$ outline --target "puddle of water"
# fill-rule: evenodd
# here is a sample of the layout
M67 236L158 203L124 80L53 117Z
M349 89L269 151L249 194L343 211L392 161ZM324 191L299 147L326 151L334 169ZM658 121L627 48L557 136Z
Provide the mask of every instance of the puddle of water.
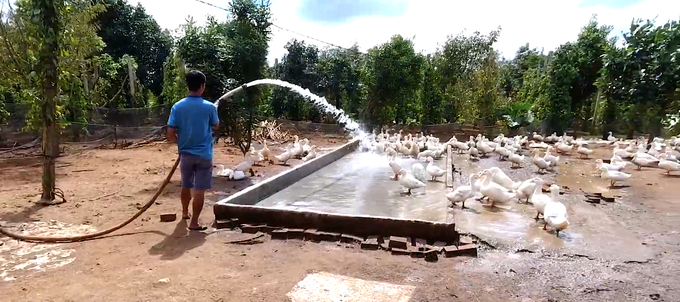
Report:
M0 280L9 281L16 279L22 272L31 271L35 271L60 267L71 263L76 259L74 255L75 250L63 248L61 244L39 244L23 242L6 237L0 238ZM74 226L61 223L54 221L50 222L44 222L24 223L18 226L19 233L41 236L67 236L87 234L97 230L91 226L81 225Z

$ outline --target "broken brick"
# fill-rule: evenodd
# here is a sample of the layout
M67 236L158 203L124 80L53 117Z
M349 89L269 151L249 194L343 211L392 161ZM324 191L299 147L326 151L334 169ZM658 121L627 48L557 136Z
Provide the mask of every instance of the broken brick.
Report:
M458 249L457 247L453 245L448 245L450 246L445 246L443 250L446 257L453 257L457 256Z
M477 248L475 244L468 244L464 245L458 246L458 251L459 255L469 256L473 257L477 257Z
M377 250L379 246L378 240L374 238L370 238L368 239L367 239L361 243L361 249L372 250Z
M304 229L288 229L287 235L287 239L303 239L304 237Z
M367 239L374 239L379 243L383 243L384 241L382 237L380 236L374 235L370 235L372 236L368 236Z
M391 248L391 254L394 255L409 255L410 253L410 251L406 249L395 248Z
M254 234L260 231L261 226L259 225L255 226L247 224L244 224L240 226L240 228L242 233Z
M389 247L395 249L393 248L405 250L408 248L409 242L408 238L403 237L391 236L389 238Z
M340 238L341 234L332 232L328 232L318 231L316 232L317 236L317 240L322 241L338 241Z
M160 217L160 222L171 222L176 220L177 218L177 217L176 213L170 213L168 214L161 214Z
M409 251L412 258L424 258L425 256L425 251L424 251L417 249L413 249Z
M231 219L227 220L215 220L214 225L215 228L218 229L233 228L234 225L233 224Z
M387 240L383 241L383 242L379 244L380 248L387 251L390 251L391 249L389 245L389 240Z
M306 229L303 233L303 238L306 240L314 241L318 241L317 230L315 229Z
M427 244L427 240L421 238L417 238L415 239L414 240L414 246L420 251L425 251L426 249Z
M284 240L288 239L288 229L284 229L273 230L271 233L271 238L273 239L280 240Z
M342 234L340 237L341 242L348 243L361 243L364 239L360 237L347 234Z
M424 252L425 256L425 260L429 262L437 262L438 260L438 252L435 250L429 250Z

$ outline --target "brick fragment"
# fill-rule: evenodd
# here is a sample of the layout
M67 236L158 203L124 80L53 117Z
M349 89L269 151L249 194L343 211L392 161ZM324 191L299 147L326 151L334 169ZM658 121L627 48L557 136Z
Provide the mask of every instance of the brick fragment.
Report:
M271 233L271 238L277 240L284 240L288 239L288 229L282 228L284 229L273 230Z
M176 220L177 218L177 214L175 213L167 213L165 214L161 214L160 217L160 222L171 222Z
M389 247L394 249L394 248L398 249L405 250L408 248L409 242L410 241L408 238L404 237L390 236L389 239Z

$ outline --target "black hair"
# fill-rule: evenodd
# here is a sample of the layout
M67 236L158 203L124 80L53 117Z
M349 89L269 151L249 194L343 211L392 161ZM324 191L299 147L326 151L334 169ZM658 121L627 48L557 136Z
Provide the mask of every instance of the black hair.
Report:
M202 85L206 83L206 76L200 71L196 70L192 70L186 74L186 81L188 88L190 92L195 92L199 90L200 89Z

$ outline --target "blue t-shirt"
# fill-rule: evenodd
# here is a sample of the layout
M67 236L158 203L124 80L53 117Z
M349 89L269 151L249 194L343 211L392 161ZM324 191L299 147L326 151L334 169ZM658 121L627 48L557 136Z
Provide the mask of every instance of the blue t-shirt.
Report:
M205 100L199 96L188 96L173 105L168 122L168 126L176 129L178 138L177 141L178 149L180 154L191 154L202 158L209 159L213 159L213 150L212 127L218 124L219 121L216 107L210 102Z

